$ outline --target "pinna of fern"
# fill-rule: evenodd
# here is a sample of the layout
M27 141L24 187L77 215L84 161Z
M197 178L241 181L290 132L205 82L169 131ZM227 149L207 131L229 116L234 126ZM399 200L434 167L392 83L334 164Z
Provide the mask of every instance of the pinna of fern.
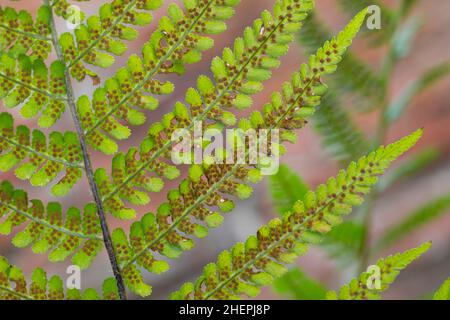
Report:
M141 191L158 191L166 179L172 179L179 176L179 170L171 164L170 146L175 143L172 139L172 134L177 128L192 131L196 121L204 121L206 127L217 123L226 126L233 126L236 120L233 113L227 110L232 108L241 109L249 107L252 103L251 96L262 90L262 82L270 78L272 69L278 67L280 56L287 52L289 42L293 42L293 33L300 28L300 23L312 7L312 1L285 0L276 2L272 14L265 10L252 26L245 29L243 38L236 38L233 50L226 48L221 57L214 58L211 67L215 81L203 75L197 79L197 89L189 88L184 99L188 106L180 102L176 103L173 111L165 115L162 121L151 125L148 135L140 144L139 150L132 147L126 154L118 153L112 162L110 179L105 169L98 169L95 174L106 208L117 216L128 217L133 216L122 200L138 205L146 204L150 200L147 194ZM84 107L79 99L79 110Z
M180 74L184 72L185 65L195 63L201 60L201 53L214 45L210 35L222 33L226 28L225 20L229 19L234 13L233 7L238 4L239 0L185 0L186 14L175 4L171 4L168 10L169 14L160 19L158 28L152 34L149 40L144 45L142 51L142 58L133 54L128 60L126 65L119 69L113 77L105 82L104 86L96 90L91 104L85 95L78 100L78 110L87 139L93 148L111 155L117 151L117 143L113 140L122 140L128 138L132 132L126 125L119 122L120 120L131 125L142 125L145 121L145 115L138 109L153 110L158 107L159 101L155 96L171 94L174 89L173 84L167 81L162 82L154 78L160 74L175 73Z
M65 170L64 176L52 187L51 192L56 196L63 196L69 192L82 175L82 156L78 139L75 133L69 131L62 133L56 131L49 134L47 145L47 136L41 131L36 129L31 132L27 126L21 125L14 128L14 120L12 115L4 111L0 116L0 171L7 172L14 168L16 177L23 180L29 180L32 186L44 186L54 181L61 172Z
M32 60L40 59L43 60L47 59L51 49L50 30L50 8L47 6L41 6L38 11L35 20L25 9L18 12L14 9L9 7L4 8L0 7L0 53L4 52L15 58L22 54L26 55Z
M53 201L45 205L39 200L35 199L29 200L27 193L22 190L15 189L9 181L3 181L0 185L0 218L4 218L0 224L0 234L9 235L22 226L27 226L22 230L17 232L12 239L12 243L19 248L31 247L34 253L43 254L48 253L49 260L53 262L65 261L72 254L72 263L84 269L89 267L102 247L102 239L100 235L100 226L95 205L91 203L86 205L82 214L78 208L70 207L63 216L61 204Z
M420 246L402 253L399 253L377 261L373 267L378 267L380 272L380 281L378 289L375 283L371 283L370 273L366 272L362 273L358 278L353 279L347 284L343 286L337 291L331 291L327 292L326 297L327 300L377 300L381 298L381 293L387 290L392 283L394 282L401 270L405 268L424 253L431 247L431 243L427 242Z
M306 253L309 245L320 242L322 235L328 233L333 227L342 223L343 217L351 212L352 207L360 205L363 201L363 196L367 195L378 180L378 176L382 175L392 162L416 144L422 133L421 129L412 134L386 147L381 147L356 162L352 162L346 170L341 170L336 178L330 178L327 183L318 187L315 192L310 191L305 196L304 201L299 201L293 206L292 211L286 214L282 219L278 218L272 220L258 230L257 234L248 238L245 243L239 243L229 250L223 252L219 255L218 262L209 264L205 267L203 273L194 284L186 283L172 297L182 299L212 299L235 298L243 294L254 296L259 293L259 287L270 284L274 277L278 277L287 271L284 265L293 262L297 257ZM391 278L397 274L393 271Z
M181 183L179 189L170 191L168 195L168 202L161 205L156 214L149 213L131 226L130 241L127 240L126 233L121 229L116 229L112 236L126 284L135 292L149 294L151 288L142 282L142 277L137 265L151 270L155 260L154 255L150 252L155 251L170 258L175 258L184 251L192 248L194 243L190 236L205 237L208 232L207 227L219 226L223 218L215 209L224 212L234 209L234 202L227 196L234 195L241 199L249 197L253 189L247 184L259 181L261 176L258 168L244 166L240 164L230 165L210 164L191 166L188 177ZM318 105L325 88L320 81L321 76L335 71L336 65L362 24L366 15L366 10L355 17L341 33L318 50L317 55L311 56L309 64L302 64L301 71L294 74L291 83L285 83L282 93L274 93L271 103L265 104L264 113L254 112L249 119L241 120L239 126L245 130L251 127L255 128L280 129L282 141L291 141L295 136L294 130L304 126L306 117L314 113L314 107ZM156 271L161 272L160 263ZM164 271L168 268L164 263Z
M60 277L55 275L48 279L45 271L41 268L36 268L33 272L31 278L31 284L27 282L22 270L18 267L9 263L5 257L0 256L0 300L65 300L97 300L101 297L106 300L116 300L119 298L115 281L113 278L109 278L104 281L102 287L102 294L100 295L96 290L91 288L87 289L82 292L77 289L64 289L63 281Z

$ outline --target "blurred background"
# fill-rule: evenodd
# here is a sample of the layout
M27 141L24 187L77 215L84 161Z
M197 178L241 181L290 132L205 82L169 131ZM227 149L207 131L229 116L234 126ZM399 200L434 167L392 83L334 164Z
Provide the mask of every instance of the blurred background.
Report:
M378 90L376 86L365 86L365 94L354 94L350 88L337 88L339 107L351 116L351 120L369 144L378 139L390 142L421 127L426 129L420 144L398 163L391 176L373 198L369 205L351 215L358 225L368 222L365 249L375 245L385 232L434 199L447 197L433 219L414 228L407 234L397 238L394 244L382 246L370 253L369 264L380 257L411 248L429 240L433 241L432 249L402 273L385 298L390 299L427 297L450 275L450 213L450 159L450 76L444 77L450 58L450 1L446 0L421 1L381 1L387 12L396 12L403 6L413 5L394 27L384 20L381 30L361 33L352 48L352 54L365 63L375 72L389 79L385 90ZM146 281L153 286L152 299L163 299L183 283L197 277L205 264L215 260L219 252L244 239L271 218L280 214L272 199L269 185L271 180L267 178L255 187L254 196L245 201L239 201L235 210L226 216L224 225L212 231L206 241L197 241L194 249L171 262L172 268L165 274L157 276L147 275ZM275 288L266 288L258 298L269 299L304 297L296 285L296 275L309 278L320 287L335 289L355 275L361 258L359 245L356 249L351 242L345 252L356 251L357 258L323 246L314 248L297 262L300 269L292 272L291 287L281 282ZM298 144L287 146L287 151L282 160L291 170L290 176L298 175L309 187L313 188L335 174L349 158L342 159L342 152L324 142L323 118L317 118L299 133ZM183 77L170 76L176 87L175 93L162 99L159 110L148 113L148 123L160 120L163 114L169 111L177 100L182 99L187 88L194 85L198 74L210 74L209 67L211 58L221 53L224 46L231 46L234 38L266 9L272 9L273 0L242 0L228 26L227 32L215 38L215 47L204 54L203 62L190 66ZM288 55L282 58L282 65L265 84L265 89L254 98L253 109L260 109L274 91L280 89L282 82L289 80L292 72L298 69L311 49L305 36L292 45ZM42 266L51 273L58 273L64 277L68 263L53 264L48 262L46 257L33 254L30 249L18 250L10 244L11 237L1 236L0 241L0 253L29 273L35 266ZM343 10L342 1L336 0L317 0L315 20L335 35L351 18L351 9ZM91 268L82 273L82 288L100 286L104 278L111 273L106 253L102 253ZM131 49L122 57L118 57L114 67L122 66L130 53L138 53L155 28L158 17L166 13L168 0L165 5L154 14L155 18L150 27L140 28L140 38L127 46ZM87 191L87 182L78 183L71 195L60 200L66 206L81 206L92 199ZM2 180L9 179L16 186L28 190L31 198L39 198L46 202L53 200L48 190L32 188L9 174L1 174ZM0 5L35 11L41 1L12 1L0 0ZM393 105L390 114L399 114L398 120L384 128L380 137L380 113ZM148 126L133 128L133 136L119 147L124 150L140 141ZM93 1L77 3L88 15L96 13L103 1ZM165 193L153 194L151 205L139 210L142 214L156 209L165 198ZM76 85L76 95L92 94L93 88L90 79ZM110 168L108 158L93 151L94 166ZM52 130L66 130L73 125L68 112ZM397 54L392 68L386 73L383 68L394 47ZM115 67L100 71L103 80L114 73ZM129 225L111 218L109 222L112 227ZM14 109L18 123L26 123ZM330 82L339 87L339 76ZM59 22L60 32L66 31L63 23ZM413 168L402 175L401 168ZM430 73L426 72L436 66L441 66ZM175 181L166 188L177 186ZM323 130L316 130L320 123ZM335 104L331 102L331 114Z

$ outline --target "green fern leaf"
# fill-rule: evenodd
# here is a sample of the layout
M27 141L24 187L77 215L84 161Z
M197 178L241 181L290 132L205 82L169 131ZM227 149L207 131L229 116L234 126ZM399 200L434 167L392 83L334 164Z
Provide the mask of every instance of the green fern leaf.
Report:
M296 203L289 214L285 215L282 219L274 219L259 229L256 236L250 236L245 243L238 243L231 249L223 252L219 255L218 262L209 264L205 267L202 275L194 284L188 283L182 286L180 290L173 294L171 298L185 299L189 298L206 299L236 298L243 294L250 296L256 296L259 292L259 287L270 284L274 278L279 277L287 271L285 264L293 262L296 258L306 252L309 244L320 242L323 234L329 232L333 226L340 224L343 216L351 212L353 206L360 205L363 201L362 196L368 193L376 182L379 175L383 174L393 161L413 146L422 135L422 129L386 147L381 147L375 151L355 162L351 163L346 171L341 170L336 178L330 178L326 184L319 186L315 192L310 191L303 200Z
M39 59L43 60L47 59L51 50L50 27L50 8L47 6L42 6L37 10L37 15L35 21L28 11L22 10L18 13L14 8L6 7L4 8L0 7L0 54L6 53L12 57L16 58L25 53L31 60Z
M55 275L48 279L45 271L41 268L34 269L31 278L31 282L28 284L23 272L19 267L10 264L6 257L0 256L0 299L3 300L91 300L99 300L100 296L95 289L87 289L83 292L77 289L64 289L64 285L63 281L60 277ZM117 300L119 298L115 281L112 277L103 281L102 292L103 299L108 300Z
M63 221L61 205L56 202L49 203L46 207L40 200L29 200L26 192L16 189L7 181L3 181L0 185L0 216L5 218L0 224L0 234L7 235L11 234L16 227L27 225L24 229L16 234L12 240L13 244L20 248L32 246L33 252L42 254L48 252L49 260L55 262L64 261L73 253L72 262L82 268L88 267L102 247L102 239L99 235L100 227L94 203L85 206L83 215L80 214L80 210L75 208L68 209Z
M278 170L277 174L270 176L269 183L269 189L271 193L272 200L279 213L283 215L286 211L290 210L296 201L303 199L309 188L301 179L295 172L286 165L281 165Z
M191 236L199 238L207 236L209 228L219 226L223 219L221 214L211 210L215 208L224 213L234 209L234 204L228 195L244 199L251 195L253 189L247 184L258 182L261 178L260 169L239 164L231 165L192 165L189 171L189 177L182 182L177 190L171 190L168 195L168 202L161 205L158 209L157 214L149 213L131 226L130 242L128 242L125 233L122 229L116 229L113 233L113 241L118 251L125 252L119 259L126 283L133 291L150 293L150 287L144 283L135 263L151 271L156 260L150 250L171 258L176 258L184 251L192 249L194 242ZM255 112L247 119L241 120L239 127L244 130L249 127L258 128L280 129L282 138L288 136L287 142L295 135L293 131L306 125L305 118L314 112L314 107L320 103L320 95L325 89L320 80L321 76L334 72L337 64L359 29L364 20L366 12L363 11L353 19L339 36L325 43L324 47L319 49L317 55L311 56L309 64L303 64L300 72L294 74L290 83L284 83L283 93L275 93L272 98L272 102L265 105L263 114ZM169 267L165 263L163 268Z
M339 71L328 79L330 86L334 92L340 95L346 95L356 100L359 106L364 105L360 108L366 109L365 105L372 104L378 104L383 90L383 85L377 74L365 63L359 59L349 51L343 58L340 64ZM330 38L330 33L318 19L315 14L309 16L304 25L303 32L299 34L299 41L308 54L312 54L323 42Z
M394 10L392 10L387 6L382 3L382 1L374 0L360 0L356 1L352 0L338 0L339 4L347 11L352 15L369 6L376 6L381 9L381 30L372 30L366 29L368 35L372 37L374 45L381 45L389 41L392 37L395 31L395 26L398 15Z
M16 59L11 58L6 53L0 56L0 96L6 108L13 108L22 104L21 113L24 118L32 118L41 113L38 123L41 127L48 128L54 124L61 116L65 109L65 103L66 99L63 95L65 91L64 73L65 67L61 62L57 61L53 62L49 72L43 60L38 59L33 62L26 55L21 55Z
M145 110L153 110L158 107L159 101L155 96L171 94L174 89L173 83L156 80L154 76L170 73L183 73L185 65L194 63L200 60L202 52L209 49L214 45L210 35L225 32L226 26L224 21L230 18L234 12L233 7L238 4L240 0L187 0L183 2L186 8L186 14L174 3L169 6L169 15L160 19L159 26L142 49L142 58L132 54L125 66L121 68L114 76L106 81L104 86L96 90L92 103L83 95L78 102L78 109L88 141L94 148L110 154L117 152L117 143L113 140L123 140L130 136L131 130L117 120L122 120L131 125L142 125L145 121L145 114L133 107Z
M6 112L0 113L0 172L6 172L15 168L15 175L20 179L25 180L29 180L33 186L44 186L57 179L60 173L65 169L65 174L52 188L52 193L56 196L64 196L70 191L82 175L82 168L83 168L81 151L77 135L72 132L67 132L63 134L58 132L52 132L49 136L49 142L47 146L47 139L43 132L34 129L31 134L29 128L23 125L14 127L14 123L13 116Z
M446 280L442 285L436 292L433 297L433 300L450 300L450 278Z
M381 249L390 245L426 224L442 216L447 213L450 213L450 195L445 195L428 203L411 214L387 230L381 237L378 242L377 247Z
M333 291L327 292L327 300L373 300L380 299L380 294L388 289L398 276L400 271L406 268L410 264L424 253L431 247L431 243L427 242L418 247L405 252L390 256L384 259L380 259L376 264L380 269L380 289L375 288L371 289L369 285L373 285L370 281L370 273L365 272L360 275L358 279L351 280L349 284L342 287L338 292Z
M164 179L174 179L180 175L176 167L168 164L171 160L170 147L175 143L171 138L175 129L185 129L192 132L195 121L206 120L228 126L235 125L235 115L224 108L235 108L240 109L249 107L252 102L250 96L262 90L262 82L271 77L271 69L278 67L279 57L287 52L289 42L293 40L292 34L300 28L300 23L312 7L310 0L301 1L289 0L287 1L277 1L274 7L275 17L267 11L262 12L261 18L255 21L252 28L246 28L243 38L236 38L234 49L225 49L222 56L214 58L211 67L216 82L205 76L199 76L196 89L192 88L188 89L185 98L189 108L180 102L176 103L174 111L164 116L163 121L154 123L149 130L148 136L140 143L139 151L133 147L125 154L119 153L113 158L111 179L103 168L96 171L96 180L100 187L103 201L108 210L117 216L122 216L125 209L126 217L131 215L122 200L138 205L148 204L149 197L139 189L152 192L161 190ZM153 173L149 178L147 171Z
M93 15L88 18L85 23L81 23L75 30L74 35L70 33L62 33L59 39L67 66L74 78L81 81L87 76L92 77L96 83L98 75L91 69L84 65L87 64L103 68L107 68L113 64L115 60L114 56L124 54L127 48L124 42L134 40L139 36L136 27L147 25L152 21L152 16L150 12L159 8L162 4L164 0L115 0L110 3L101 4L98 15ZM84 20L84 14L75 12L73 7L65 0L57 2L54 6L55 13L60 15L70 21L72 16Z

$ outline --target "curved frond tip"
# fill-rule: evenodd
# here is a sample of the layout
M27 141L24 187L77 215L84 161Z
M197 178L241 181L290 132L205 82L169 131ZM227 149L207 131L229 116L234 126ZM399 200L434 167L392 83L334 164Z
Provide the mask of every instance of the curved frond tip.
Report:
M259 294L259 287L272 283L273 278L281 276L287 271L285 264L292 263L297 257L306 253L309 245L321 242L322 234L327 233L335 226L342 223L343 217L351 212L354 206L359 206L363 201L363 196L368 194L373 186L393 161L413 146L422 135L422 129L418 131L386 147L382 147L355 162L352 162L346 170L341 170L336 178L330 178L327 183L318 187L315 192L308 192L303 201L299 201L293 206L292 211L288 213L281 219L274 219L258 230L257 234L248 238L245 243L239 243L229 250L222 252L219 256L217 263L208 264L196 282L183 285L180 290L174 293L172 297L178 299L218 299L237 298L242 294L253 296Z

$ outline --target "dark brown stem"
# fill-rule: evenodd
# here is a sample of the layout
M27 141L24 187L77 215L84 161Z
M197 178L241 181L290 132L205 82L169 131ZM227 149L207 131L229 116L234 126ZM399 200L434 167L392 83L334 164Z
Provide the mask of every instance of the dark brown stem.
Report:
M97 209L97 213L99 218L102 231L104 244L107 251L108 255L116 281L120 299L126 300L126 292L120 268L117 260L108 226L106 219L105 214L98 187L94 179L94 173L89 155L85 136L82 128L80 119L76 109L75 96L73 90L69 68L66 68L65 73L65 81L67 101L79 139L83 157L85 171L89 184ZM64 57L61 48L58 43L58 36L52 9L51 25L52 33L52 40L58 59L65 64ZM48 5L48 0L43 1Z

